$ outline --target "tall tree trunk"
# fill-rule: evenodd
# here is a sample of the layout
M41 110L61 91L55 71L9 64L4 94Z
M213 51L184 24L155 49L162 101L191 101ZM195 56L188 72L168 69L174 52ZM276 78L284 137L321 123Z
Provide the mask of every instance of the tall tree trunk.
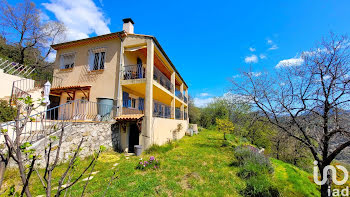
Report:
M226 138L226 133L224 131L224 140L228 140Z
M330 197L332 196L332 192L331 188L329 191L329 186L331 186L332 181L331 176L331 172L333 171L328 170L326 177L323 176L323 172L325 167L330 164L325 164L321 166L319 170L320 170L321 178L321 180L326 179L327 179L326 183L322 185L321 186L321 191L320 189L321 195L321 197Z

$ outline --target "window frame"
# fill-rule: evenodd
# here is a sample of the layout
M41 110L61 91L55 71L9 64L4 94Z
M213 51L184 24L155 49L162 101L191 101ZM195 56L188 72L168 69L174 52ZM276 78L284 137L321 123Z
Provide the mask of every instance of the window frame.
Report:
M59 69L62 70L66 70L73 69L75 65L76 52L68 52L70 53L66 53L60 54L59 59ZM62 65L61 58L63 58L67 57L68 56L73 56L73 62L74 63L70 64ZM63 60L63 64L64 64L64 59Z

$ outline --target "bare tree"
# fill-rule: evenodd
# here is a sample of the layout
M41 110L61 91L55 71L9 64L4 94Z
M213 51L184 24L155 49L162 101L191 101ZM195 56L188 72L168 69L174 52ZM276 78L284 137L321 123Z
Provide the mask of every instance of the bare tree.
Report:
M266 117L268 121L284 132L296 139L308 147L317 163L319 170L323 172L324 168L332 162L338 154L350 145L350 126L347 119L349 117L350 91L350 86L349 43L346 36L338 36L331 33L329 38L323 40L315 49L303 53L299 61L302 65L295 65L289 64L281 65L272 72L259 75L252 72L242 72L243 79L232 79L233 86L232 91L237 94L250 98L255 107ZM321 186L321 196L327 196L327 188L331 185L331 181L330 177L324 177L321 172L321 178L328 178L327 183Z
M2 5L0 8L0 23L5 29L7 35L12 39L7 39L11 41L17 47L19 54L19 58L18 63L23 65L26 56L26 52L32 49L38 49L33 51L34 55L37 57L36 61L36 65L46 59L52 51L50 45L55 43L58 38L63 38L65 30L65 28L63 24L56 21L45 21L40 18L40 11L36 7L34 3L29 0L24 0L24 3L19 3L14 6L10 5L6 0L0 0Z
M33 145L29 142L35 136L24 136L29 134L24 132L28 122L33 121L33 116L29 115L35 109L32 98L28 96L27 98L18 98L24 102L17 102L17 114L14 127L14 137L10 138L9 131L5 129L1 129L2 135L4 136L6 149L5 147L0 151L0 155L2 160L0 171L1 175L0 180L2 180L9 162L11 158L15 163L19 170L19 174L22 182L21 196L25 195L28 197L32 196L29 188L31 176L35 171L45 191L47 197L50 197L52 192L53 172L59 163L61 158L60 157L65 131L65 126L63 120L60 122L61 126L55 125L52 127L57 129L48 137L48 132L44 130L45 138L45 143L42 145L45 147L44 154L30 147ZM89 176L90 177L96 163L102 151L106 149L102 145L98 151L93 154L91 160L87 166L82 168L81 172L75 171L80 152L82 149L82 145L85 139L82 138L76 148L72 151L72 155L64 172L59 178L57 190L54 196L58 197L64 191L70 188L78 182L89 169L91 169ZM44 174L41 175L36 164L37 158L45 158ZM67 182L66 177L73 172L78 176L70 177ZM45 119L45 115L39 115L39 119ZM83 194L87 188L88 182L84 186ZM22 108L19 104L23 103L26 107ZM20 109L26 109L25 113ZM35 121L43 121L37 119ZM0 182L1 187L2 182ZM45 114L46 112L41 113Z

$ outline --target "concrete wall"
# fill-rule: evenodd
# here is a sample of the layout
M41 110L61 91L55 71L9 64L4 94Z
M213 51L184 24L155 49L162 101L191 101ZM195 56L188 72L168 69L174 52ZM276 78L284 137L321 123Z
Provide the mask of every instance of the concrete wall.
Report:
M187 120L177 120L161 118L153 118L152 126L153 128L153 144L157 144L161 145L171 140L181 139L185 134L185 133L188 129L189 124ZM182 128L180 132L176 132L176 130L178 126L178 124L182 124Z
M120 45L121 43L118 37L116 39L95 43L88 44L79 46L76 46L58 50L56 57L54 75L58 77L63 78L62 86L70 86L74 85L87 86L92 86L90 92L90 101L96 101L96 98L100 97L107 98L116 99L117 95L117 88L116 86L119 75L119 67ZM103 70L91 71L88 70L88 64L89 50L98 47L106 47L106 52L104 68ZM75 58L74 67L71 69L60 69L59 60L60 54L75 53Z
M0 98L6 97L7 96L11 96L12 88L14 80L15 81L23 79L22 77L17 76L4 73L2 69L0 69ZM33 86L34 89L34 81L32 80L31 79L29 83L28 81L28 84Z

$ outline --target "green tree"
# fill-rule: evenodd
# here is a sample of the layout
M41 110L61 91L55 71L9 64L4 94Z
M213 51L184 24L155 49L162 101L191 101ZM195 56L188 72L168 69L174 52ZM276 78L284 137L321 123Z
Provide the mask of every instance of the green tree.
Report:
M216 118L216 123L218 130L223 132L224 134L224 140L226 140L226 133L233 133L234 131L234 124L228 119L222 119Z

